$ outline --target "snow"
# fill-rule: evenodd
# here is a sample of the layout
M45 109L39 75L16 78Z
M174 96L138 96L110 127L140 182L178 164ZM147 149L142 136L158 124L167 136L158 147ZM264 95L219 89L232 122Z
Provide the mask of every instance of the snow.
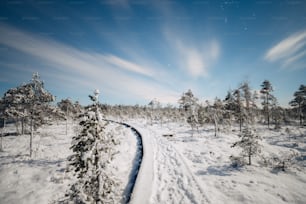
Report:
M151 195L148 203L305 203L306 194L305 190L306 184L306 168L305 154L306 146L305 129L296 127L288 127L291 131L290 141L285 127L278 131L272 130L268 130L266 126L257 126L257 133L264 137L261 143L263 147L263 154L266 156L281 155L290 152L290 147L295 146L295 150L301 153L298 164L286 170L285 172L274 170L270 167L263 167L260 162L260 158L253 158L255 165L238 168L232 167L229 157L231 155L239 155L240 149L230 147L238 138L238 127L232 129L235 131L221 131L217 137L214 136L214 128L208 126L195 132L192 138L191 133L190 126L181 124L173 123L161 126L160 124L148 125L144 122L138 121L132 121L135 127L140 131L144 138L151 137L145 141L149 141L153 154L151 158L146 157L153 165L153 183L147 188L151 189ZM164 137L165 134L173 134L173 137ZM143 189L140 190L139 194L143 193Z
M137 129L141 135L143 144L143 157L141 165L136 181L132 195L130 203L148 203L148 199L150 198L152 188L153 176L153 145L152 137L150 133L147 129L143 128L137 124L132 124L133 127Z
M71 125L68 131L68 135L65 134L65 123L60 123L62 124L51 126L45 126L44 128L40 128L33 138L33 158L29 158L29 135L9 136L3 138L4 148L4 152L0 152L0 203L49 203L63 195L70 181L65 173L65 169L67 164L66 159L71 153L69 148L73 131ZM8 127L8 129L12 129L15 127Z
M189 125L181 123L152 124L144 119L130 119L125 122L136 128L142 136L144 152L143 158L130 203L136 204L151 203L247 203L251 204L260 203L306 203L306 129L293 126L286 126L279 130L268 129L265 125L256 125L256 133L263 138L260 143L262 147L262 154L265 158L290 154L292 150L300 154L294 162L285 172L268 166L263 166L261 157L253 157L252 166L246 166L234 168L231 164L229 156L233 155L237 156L242 149L236 148L230 148L232 144L238 140L239 127L233 127L220 130L215 138L214 133L214 126L207 125L194 131L193 137ZM73 174L65 172L67 165L67 157L72 153L69 148L76 127L70 120L67 136L65 122L61 122L40 128L34 137L33 146L34 144L33 158L29 158L29 135L16 136L12 135L3 138L4 152L0 152L0 203L51 203L61 199L74 181ZM119 197L117 203L125 203L128 184L131 174L137 149L137 140L131 129L115 123L109 123L104 132L113 135L120 143L115 146L117 153L111 163L111 170L120 184L118 188ZM11 126L5 132L12 132L15 128ZM173 137L165 137L166 134Z
M118 200L118 202L125 203L127 196L128 190L130 187L129 180L131 176L131 171L133 167L133 162L136 154L137 148L136 149L137 143L137 139L133 132L128 128L125 127L125 126L114 123L109 123L106 127L105 131L114 136L117 141L121 142L115 146L115 150L118 152L114 157L114 158L111 162L111 170L116 177L119 182L119 187L118 191L121 196Z
M0 152L0 203L18 204L23 203L27 204L32 203L50 203L55 202L64 198L65 194L69 188L69 184L73 184L75 179L71 172L66 172L66 168L68 164L67 157L73 153L70 149L72 138L79 130L76 125L70 121L68 124L68 133L66 136L66 124L64 121L59 124L55 123L49 126L45 126L41 128L35 133L33 143L33 158L29 158L29 135L11 136L7 136L3 138L4 152ZM116 177L117 181L119 182L117 203L125 203L126 190L129 180L129 175L131 171L136 151L136 145L137 141L135 136L131 130L121 125L110 123L106 127L105 132L112 135L120 143L114 147L118 153L114 157L110 164L110 169ZM4 130L7 132L14 132L15 126L11 125Z

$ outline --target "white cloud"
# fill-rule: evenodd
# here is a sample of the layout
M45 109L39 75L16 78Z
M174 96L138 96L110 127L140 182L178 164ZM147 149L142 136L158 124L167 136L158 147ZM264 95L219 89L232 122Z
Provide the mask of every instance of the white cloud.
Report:
M203 76L207 76L207 69L205 65L204 59L198 51L189 49L189 50L184 49L185 61L186 61L185 63L190 75L194 77L197 77L203 75Z
M288 58L289 59L286 59L284 63L284 67L286 67L302 58L305 56L306 56L306 50L305 50L301 52L300 52L297 54L293 56Z
M178 59L178 66L182 69L186 71L191 76L195 78L200 77L206 77L209 75L209 71L213 64L218 58L220 54L220 47L217 41L213 39L203 45L200 43L195 42L191 43L187 40L183 42L182 37L175 34L166 29L165 36L170 45L174 50L172 54L176 56L174 58Z
M264 58L268 61L272 62L277 61L279 61L283 63L283 67L288 67L288 66L293 64L298 60L304 56L305 56L306 35L306 31L301 32L297 33L291 35L278 43L267 51Z
M141 74L152 77L154 76L153 71L145 68L137 64L123 59L113 55L108 55L103 57L105 61L120 68L126 69L126 70Z
M153 77L153 71L146 68L142 66L119 57L112 55L104 55L97 53L93 53L83 52L79 50L57 42L36 36L30 35L13 28L6 26L0 26L0 30L1 36L0 43L34 56L39 57L45 60L50 60L59 64L62 65L74 67L74 69L83 72L86 67L92 67L92 63L93 64L99 63L104 65L109 64L114 65L121 69L140 74Z
M153 98L157 98L161 101L171 100L170 102L174 102L174 96L180 96L174 91L169 89L158 80L159 76L154 76L154 71L146 66L109 54L103 54L83 51L58 42L50 39L40 37L33 34L24 32L6 25L0 25L0 44L2 44L33 57L33 62L40 61L47 63L49 67L62 73L67 73L68 81L75 84L75 88L89 88L91 89L98 88L115 96L118 98L125 97L149 100ZM54 80L62 84L63 76L54 76ZM81 87L81 85L86 85L89 87ZM152 80L146 80L151 77Z

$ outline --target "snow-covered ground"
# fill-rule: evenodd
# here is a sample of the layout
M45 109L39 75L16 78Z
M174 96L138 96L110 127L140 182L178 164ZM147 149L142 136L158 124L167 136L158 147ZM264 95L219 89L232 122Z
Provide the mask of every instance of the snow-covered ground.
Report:
M66 135L65 123L60 123L59 125L45 126L36 132L33 139L33 157L29 158L29 135L11 136L7 136L3 138L4 152L0 152L0 203L49 203L59 197L63 196L70 180L65 173L67 163L66 159L71 153L70 149L71 139L73 135L73 126L69 124L68 134ZM6 131L14 130L14 127L9 125L6 129Z
M261 135L262 154L267 158L275 156L288 155L291 149L300 153L295 164L284 172L274 170L270 167L263 167L259 157L253 158L253 165L239 168L232 168L229 155L238 155L240 150L230 146L237 140L238 128L232 128L233 130L221 131L215 138L213 127L207 126L196 131L192 138L189 125L174 123L152 125L144 120L130 120L126 122L134 127L142 134L144 146L144 159L136 183L131 202L136 204L149 203L265 203L306 203L306 129L297 127L282 127L281 131L268 130L266 126L257 125L257 134ZM65 122L40 128L35 135L33 143L34 147L33 158L29 158L29 135L13 136L6 136L3 141L5 151L0 153L0 203L52 203L61 199L69 188L69 184L73 182L73 176L65 171L67 164L67 157L72 153L69 149L75 126L70 122L67 136L65 129ZM118 188L119 195L118 202L124 203L128 183L131 173L137 148L137 139L130 129L115 123L109 123L105 131L115 137L120 143L115 147L118 152L111 164L111 170L116 177L120 184ZM173 134L173 137L165 137L164 134Z
M63 198L69 187L74 181L72 173L65 171L68 163L67 157L73 153L70 149L72 137L76 134L76 125L69 122L67 136L65 122L60 122L59 124L55 123L50 126L44 126L36 131L33 141L33 157L29 158L29 135L11 136L7 136L3 138L4 152L0 152L0 203L20 204L23 203L27 204L42 203L55 203ZM117 203L124 202L128 183L136 151L137 139L130 129L114 123L108 123L105 133L112 134L119 144L115 146L117 153L110 165L110 169L119 182ZM6 128L6 132L14 132L14 126L10 125Z
M165 125L156 124L152 126L144 122L136 121L130 122L141 132L143 129L143 137L148 137L153 149L153 182L149 188L152 189L150 199L150 203L262 203L306 203L306 152L306 128L288 127L290 134L284 127L280 131L268 130L266 126L257 126L257 133L263 137L262 144L262 153L266 158L275 155L287 155L291 152L290 149L294 149L300 153L295 165L285 171L276 171L269 167L262 167L261 163L262 159L258 158L253 159L253 165L240 168L233 168L229 158L230 155L238 155L240 150L230 146L237 140L238 128L232 128L236 131L220 132L216 138L214 135L214 128L208 126L195 132L192 138L189 126L173 123ZM164 137L165 134L173 134L173 137Z
M133 175L132 174L133 165L135 164L135 160L137 149L137 138L131 130L131 129L124 126L125 125L121 125L114 123L109 123L106 128L105 132L112 135L120 143L115 146L117 153L114 158L111 162L111 166L109 170L113 173L117 180L119 184L119 188L117 192L119 196L116 203L125 203L128 198L130 191L131 187L130 180Z

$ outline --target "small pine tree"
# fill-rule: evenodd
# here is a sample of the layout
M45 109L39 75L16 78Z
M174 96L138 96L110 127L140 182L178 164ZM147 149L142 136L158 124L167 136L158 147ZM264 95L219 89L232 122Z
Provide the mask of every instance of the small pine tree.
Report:
M96 91L94 96L89 96L94 103L94 105L90 106L83 116L83 120L79 123L83 128L81 132L77 136L73 137L73 140L71 148L74 153L73 155L69 157L70 165L70 169L73 169L78 180L75 184L72 185L69 194L69 200L75 203L114 203L114 198L116 195L115 190L117 183L115 179L106 172L108 164L112 159L115 152L113 147L115 143L114 139L109 135L104 132L105 125L104 125L99 111L98 100L98 91Z
M231 147L235 147L237 146L242 148L241 156L244 158L244 157L248 157L248 165L250 165L252 164L251 157L261 152L259 141L261 138L257 135L247 126L246 126L238 136L239 136L240 140L234 143Z

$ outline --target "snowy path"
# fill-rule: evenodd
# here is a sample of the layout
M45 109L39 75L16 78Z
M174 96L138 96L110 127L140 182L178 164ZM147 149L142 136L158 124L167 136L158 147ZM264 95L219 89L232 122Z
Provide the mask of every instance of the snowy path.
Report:
M133 127L130 126L130 125L123 123L118 123L122 125L123 125L131 130L135 136L137 140L137 148L135 157L133 162L133 166L129 178L130 176L127 187L125 191L126 195L126 198L125 203L129 203L131 199L132 194L134 189L139 170L142 163L143 155L143 146L142 137L138 131Z
M130 171L128 182L123 194L124 194L124 198L121 203L130 203L131 201L132 194L134 190L136 182L137 176L138 178L138 173L142 164L143 158L143 141L142 136L137 129L126 123L120 122L118 122L113 120L103 119L106 121L111 123L116 124L130 130L135 137L137 142L136 145L135 153L134 157Z
M132 199L133 203L137 204L144 203L209 203L205 195L203 190L198 183L189 168L181 154L174 148L166 138L162 138L162 136L152 129L143 127L137 124L132 126L134 126L141 132L144 142L144 152L145 152L143 161L151 168L144 167L145 171L139 171L139 178L134 193L136 198L138 194L143 200L138 200Z
M154 186L155 192L152 192L152 203L193 203L209 203L207 199L204 194L204 192L200 186L197 182L181 154L164 138L158 138L158 136L154 137L156 143L154 159L155 162L154 167L155 175Z

